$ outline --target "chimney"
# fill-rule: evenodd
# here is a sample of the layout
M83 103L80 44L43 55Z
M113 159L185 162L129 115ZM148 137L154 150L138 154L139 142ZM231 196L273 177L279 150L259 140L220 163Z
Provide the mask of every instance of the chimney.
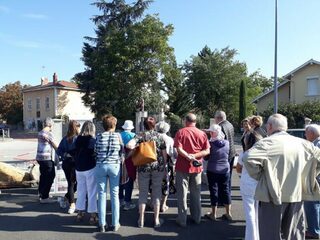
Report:
M48 78L44 77L41 77L41 86L48 84L49 80L48 82Z
M53 75L53 84L56 85L58 81L58 76L55 72Z

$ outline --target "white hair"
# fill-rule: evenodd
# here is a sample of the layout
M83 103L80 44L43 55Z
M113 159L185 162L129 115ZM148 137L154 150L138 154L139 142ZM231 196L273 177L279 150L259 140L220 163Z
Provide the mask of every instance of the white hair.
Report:
M215 118L221 118L224 122L226 119L226 113L224 111L218 110L220 111L216 111L215 116Z
M43 127L52 127L54 124L54 120L53 122L52 118L48 117L44 119L46 120L43 121Z
M268 124L272 125L272 130L275 131L286 131L288 129L288 125L287 118L281 114L272 114L268 119Z
M307 131L309 131L316 135L318 138L320 135L320 126L316 124L309 124L311 125L307 125L305 129Z
M169 132L170 128L170 125L167 123L163 121L161 121L156 124L156 128L157 132L161 133L165 133Z
M222 140L225 139L225 136L223 132L222 131L221 126L220 126L217 124L212 124L209 129L205 130L211 132L216 132L217 134L217 138L218 140Z

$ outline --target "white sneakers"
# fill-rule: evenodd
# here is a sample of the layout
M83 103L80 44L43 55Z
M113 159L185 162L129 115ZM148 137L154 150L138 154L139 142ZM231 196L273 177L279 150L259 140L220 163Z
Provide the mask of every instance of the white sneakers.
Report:
M75 208L75 203L71 203L69 209L68 210L68 214L72 214L75 213L76 207Z

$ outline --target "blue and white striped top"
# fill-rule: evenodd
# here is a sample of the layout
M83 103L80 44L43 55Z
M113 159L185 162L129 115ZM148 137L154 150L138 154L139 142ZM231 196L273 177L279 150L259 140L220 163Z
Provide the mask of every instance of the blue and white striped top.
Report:
M115 132L105 132L97 135L95 146L96 160L97 163L104 163L115 164L120 163L120 158L121 150L123 149L123 145L122 143L120 134Z

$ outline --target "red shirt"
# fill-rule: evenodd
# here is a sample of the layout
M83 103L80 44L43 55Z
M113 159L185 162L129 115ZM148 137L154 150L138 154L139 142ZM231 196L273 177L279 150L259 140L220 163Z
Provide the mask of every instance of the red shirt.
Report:
M181 129L176 133L174 141L174 147L179 148L177 147L181 148L189 154L194 154L199 152L210 148L210 145L207 136L204 132L193 126L189 127L185 127ZM176 171L178 171L186 173L200 173L202 170L202 166L200 167L193 167L189 160L185 158L179 154L177 159L176 166ZM201 161L204 159L200 158L202 159L197 159Z

